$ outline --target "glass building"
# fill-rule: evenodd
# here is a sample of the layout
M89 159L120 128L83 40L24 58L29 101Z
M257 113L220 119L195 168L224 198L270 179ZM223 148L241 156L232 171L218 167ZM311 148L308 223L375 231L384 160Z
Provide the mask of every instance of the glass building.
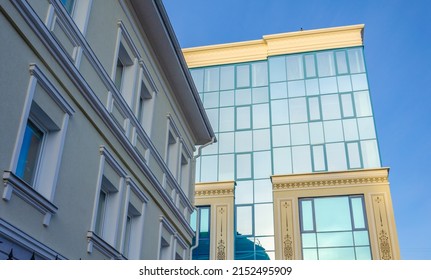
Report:
M362 44L345 45L341 43L335 48L320 48L314 51L311 46L303 47L304 51L286 51L249 60L241 57L226 59L235 63L220 63L224 58L213 59L213 63L201 62L197 68L192 65L198 61L192 54L211 52L207 49L185 49L184 53L202 101L217 137L218 141L202 150L202 156L196 161L196 182L201 183L228 181L236 181L234 205L234 259L272 259L276 258L274 206L273 184L270 177L276 175L315 174L345 172L352 170L381 169L381 164ZM342 194L312 197L300 197L296 200L301 246L300 255L302 259L372 259L363 192L352 195ZM306 35L313 36L320 31L285 33L286 38L306 39ZM263 42L269 50L271 38L264 38ZM235 47L219 45L216 51ZM329 38L329 28L319 32ZM362 31L364 26L355 26ZM204 229L208 230L208 220Z

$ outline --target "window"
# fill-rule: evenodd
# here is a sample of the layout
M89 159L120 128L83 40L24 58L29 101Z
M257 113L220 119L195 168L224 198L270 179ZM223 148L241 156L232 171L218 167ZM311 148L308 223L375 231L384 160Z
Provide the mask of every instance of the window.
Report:
M23 179L26 182L31 185L33 185L40 157L40 153L42 146L44 133L30 120L28 120L26 127L23 141L18 161L18 167L17 165L16 175Z
M299 200L300 208L300 221L303 259L336 260L340 260L344 259L351 260L360 259L371 260L371 252L364 206L363 195L352 195L350 196L325 197L313 198L304 198Z
M61 3L69 14L72 15L73 9L74 9L75 1L76 0L60 0L61 2Z
M95 224L94 232L100 237L113 244L115 231L115 224L118 217L115 206L118 205L119 196L118 195L118 186L120 182L120 178L118 175L111 173L115 170L113 170L108 165L105 170L105 174L102 179L102 183L99 191L99 195L97 205L96 221ZM106 173L110 173L109 175Z
M138 97L137 115L138 120L147 134L150 134L153 115L153 111L154 103L153 94L156 90L152 87L148 86L146 80L142 79L141 81L140 90Z
M197 224L191 225L195 232L199 231L198 235L196 234L193 240L193 243L196 244L196 237L198 236L199 240L198 247L195 248L192 253L192 260L209 260L210 258L210 206L201 206L196 210L199 211L199 219ZM191 217L192 221L196 221L197 217L197 212L194 212Z
M169 130L168 135L168 139L166 157L166 162L168 166L169 169L174 176L175 177L177 176L176 171L177 173L178 153L178 147L177 140L172 131Z

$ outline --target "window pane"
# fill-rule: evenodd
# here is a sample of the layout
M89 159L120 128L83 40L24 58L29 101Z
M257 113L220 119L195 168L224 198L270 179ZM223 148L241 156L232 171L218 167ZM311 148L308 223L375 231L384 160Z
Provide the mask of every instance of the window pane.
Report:
M354 97L356 113L358 117L367 116L371 116L372 114L371 105L368 91L363 91L361 92L356 92L354 93Z
M258 88L253 88L252 91L252 97L253 103L259 103L268 102L268 87L262 87Z
M362 231L354 231L354 235L355 245L358 246L364 246L369 245L369 242L368 231L366 230Z
M343 141L343 131L342 124L341 120L336 120L334 121L326 121L324 122L325 140L327 143L330 142L334 142Z
M42 143L43 135L42 131L37 128L34 124L28 121L26 127L18 161L16 172L16 175L23 179L26 182L32 185L34 179Z
M200 234L201 234L205 235L200 237L205 237L205 238L209 237L210 221L210 209L206 207L205 208L201 208L199 209L200 211Z
M253 203L253 181L236 181L237 184L235 188L235 204L240 204Z
M312 200L301 200L301 219L302 231L314 231L314 222L313 211ZM314 239L314 245L316 241ZM312 236L315 238L315 235ZM315 246L310 246L313 247Z
M317 240L319 248L326 247L336 247L349 246L353 246L353 236L352 232L348 231L350 232L340 232L322 233L318 233L317 236Z
M218 91L219 89L219 68L217 67L215 68L209 68L205 69L205 82L204 89L206 92L211 91Z
M361 148L363 163L363 167L366 168L380 167L380 161L378 149L376 140L371 140L367 141L361 141Z
M287 148L277 148L273 149L274 172L274 174L280 174L278 175L286 174L290 174L292 173L291 152L290 148L286 147Z
M333 53L331 52L322 52L316 54L317 59L318 71L319 77L331 76L335 75L335 69Z
M235 93L236 101L236 105L244 105L251 104L251 89L243 89L239 90L236 90Z
M366 247L357 247L355 248L356 254L356 259L359 260L371 260L371 254L370 247L368 246Z
M220 133L218 138L219 146L219 153L233 153L234 151L234 133L232 132L228 133Z
M289 113L287 102L287 99L282 99L280 100L275 100L271 101L271 115L272 125L283 124L284 124L288 123L289 119L288 113Z
M352 87L350 77L351 76L348 75L344 76L339 76L337 77L338 87L339 92L348 92L352 91Z
M305 55L304 58L305 59L306 75L308 77L315 77L316 75L316 71L314 55Z
M233 106L234 104L234 91L230 90L231 91L221 91L220 94L220 105L221 107L228 106Z
M358 74L356 75L352 75L351 78L352 83L352 87L354 91L365 90L369 89L368 88L368 84L366 74Z
M352 197L351 200L352 214L354 222L354 227L355 229L359 229L366 228L364 216L363 203L363 201L361 197Z
M269 202L273 202L272 195L272 185L270 180L255 180L254 183L254 193L255 193L254 197L255 203Z
M296 146L292 148L293 168L293 172L296 173L307 173L312 171L311 164L311 159L310 146Z
M218 132L218 124L219 120L218 118L219 114L218 113L218 109L207 109L206 112L209 120L215 132Z
M363 59L362 49L358 49L352 49L347 51L349 60L350 70L351 73L356 73L365 72L364 60Z
M347 65L346 54L344 51L340 51L335 53L336 55L337 66L338 74L343 74L348 73Z
M336 119L340 119L341 117L340 109L339 98L337 94L333 94L335 95L329 95L321 96L322 110L323 119L326 120Z
M235 133L235 146L236 152L244 152L251 151L252 149L252 131L241 131Z
M347 144L347 148L349 160L349 168L362 168L360 159L359 146L357 142L354 143L349 143Z
M315 120L319 120L321 119L320 106L319 97L311 97L313 98L308 98L308 104L310 121Z
M257 237L255 243L259 246L260 246L266 250L274 250L274 237Z
M271 93L271 99L274 99L287 98L287 86L286 82L282 82L280 83L271 83L270 87Z
M313 123L309 123L310 136L310 140L311 144L319 144L324 143L324 137L323 126L322 122L311 122Z
M69 14L72 15L72 13L75 1L73 0L61 0L61 2L64 7Z
M336 77L330 77L326 78L321 78L319 79L320 89L320 93L323 94L336 93L338 92L337 83Z
M270 130L268 129L265 129L261 130L254 130L253 133L253 149L254 151L263 150L269 150L270 148Z
M249 65L242 65L236 67L236 86L239 87L249 87L250 85L250 69Z
M256 129L261 128L265 128L269 127L269 104L265 103L267 104L263 104L253 105L253 128Z
M213 182L217 181L217 173L218 162L217 155L213 155L215 156L202 156L201 159L201 182Z
M232 107L228 107L226 108L220 108L220 131L233 131L234 129L234 108Z
M239 207L240 206L236 207L236 224L237 224L236 228L237 234L244 235L252 235L252 227L253 223L252 218L252 207L250 206L243 206Z
M328 171L334 171L347 170L346 155L345 150L344 143L336 143L332 144L326 144L326 152L328 168Z
M253 166L254 164L254 178L269 178L272 174L271 153L270 151L266 151L262 152L255 152L254 155Z
M326 170L325 157L324 150L324 146L322 145L320 146L313 146L312 149L313 157L313 161L314 171L322 171Z
M252 176L252 171L251 165L252 167L251 158L251 154L237 154L236 157L236 165L237 175L237 179L246 178L251 178Z
M303 252L303 259L306 260L318 260L317 251L317 249L304 249Z
M285 81L286 79L286 69L285 58L286 57L283 56L279 57L275 57L269 58L270 74L270 82Z
M349 117L354 117L354 112L352 99L352 95L350 94L342 94L341 96L342 108L343 116L344 118Z
M236 129L240 130L241 129L250 129L251 127L251 117L250 106L247 106L243 107L237 107L236 110Z
M376 138L376 136L374 126L374 121L372 117L368 117L366 118L359 118L357 119L359 131L360 139L369 139Z
M315 215L316 227L316 231L320 232L337 231L352 230L350 214L349 199L348 197L330 197L326 198L314 198Z
M195 84L198 91L199 92L203 92L204 78L204 70L202 69L198 69L194 70L195 69L191 70L191 74Z
M308 120L307 112L306 99L304 98L295 98L293 99L289 99L290 118L290 122L292 123L303 122L307 122Z
M305 81L306 83L306 92L308 96L313 95L318 95L320 93L319 88L319 86L318 79L310 79Z
M308 125L307 123L304 123L300 124L292 124L291 127L291 139L292 145L298 145L309 144L309 136Z
M314 233L304 233L301 235L302 241L302 247L305 248L315 248L317 247L316 238L316 234Z
M286 57L287 79L290 80L303 79L304 77L302 55L291 55Z
M318 250L319 254L319 260L355 260L355 254L353 246L348 248L330 248L320 249Z
M258 62L260 63L256 63L252 64L252 83L253 87L260 86L264 86L268 85L268 77L267 62Z
M203 103L205 108L210 108L219 107L219 93L217 92L210 92L204 94L204 101Z
M220 90L234 89L234 67L232 66L228 66L226 67L221 67L220 70Z
M233 180L235 179L234 174L234 155L232 154L229 154L225 155L220 155L219 158L219 176L218 180L221 181L228 181Z
M255 204L255 235L273 235L274 233L273 216L273 204Z
M107 196L106 192L105 192L101 190L99 193L98 206L96 221L95 229L96 235L97 233L100 237L104 237L102 235L103 223L105 211L105 208Z
M358 140L359 138L358 132L357 123L356 119L347 119L342 121L343 123L344 136L346 141Z
M288 93L289 97L294 97L305 96L305 84L303 80L298 80L300 81L294 81L288 82Z
M286 146L290 145L290 132L289 125L283 125L279 126L272 126L272 136L273 146L276 147L282 146Z

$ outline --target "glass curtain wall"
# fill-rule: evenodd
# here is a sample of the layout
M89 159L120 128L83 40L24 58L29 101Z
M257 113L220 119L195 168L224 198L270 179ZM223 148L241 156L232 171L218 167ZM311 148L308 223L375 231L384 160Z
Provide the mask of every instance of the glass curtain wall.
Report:
M232 180L237 182L235 199L236 227L235 259L274 259L274 237L271 175L332 171L366 168L381 167L363 57L362 47L269 57L266 61L213 66L191 69L192 75L209 118L218 139L217 143L203 149L203 154L197 161L196 182L210 182Z

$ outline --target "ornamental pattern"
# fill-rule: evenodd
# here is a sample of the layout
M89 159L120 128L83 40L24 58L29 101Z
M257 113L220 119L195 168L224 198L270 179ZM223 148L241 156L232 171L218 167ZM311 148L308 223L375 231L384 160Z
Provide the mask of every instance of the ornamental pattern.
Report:
M284 259L287 260L291 260L293 259L293 255L292 240L291 236L287 233L284 237L283 245L283 251Z
M233 195L234 193L233 189L220 189L216 190L207 190L197 191L195 192L195 196L214 196L229 195Z
M391 260L392 258L391 253L391 249L390 247L388 234L383 230L382 229L379 233L380 246L381 258L381 259L386 260Z
M217 247L217 260L226 260L226 256L225 251L226 248L225 243L221 238L218 242Z
M361 184L380 183L384 183L388 182L387 177L372 177L370 178L345 179L331 180L326 180L312 181L300 182L282 183L274 184L273 189L277 190L280 189L292 189L303 188L320 187L333 186L346 185Z

